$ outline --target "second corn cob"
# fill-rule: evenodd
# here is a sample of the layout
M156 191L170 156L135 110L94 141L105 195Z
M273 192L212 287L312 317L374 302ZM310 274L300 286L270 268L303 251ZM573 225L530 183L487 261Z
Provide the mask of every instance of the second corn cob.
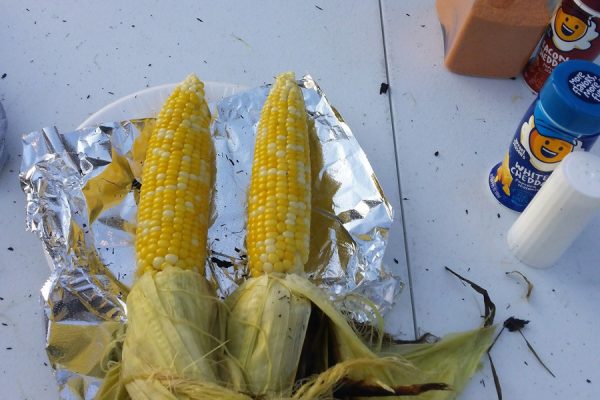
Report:
M285 73L277 77L264 105L258 126L248 200L248 231L246 240L249 266L252 277L241 286L226 300L230 313L227 324L228 349L244 371L247 386L240 389L258 396L285 398L291 394L311 312L311 303L288 288L282 278L284 274L301 273L308 258L310 225L311 182L307 118L302 93L296 82L292 73Z
M308 258L309 246L311 202L311 181L307 118L302 93L296 83L292 73L285 73L278 76L264 105L257 132L248 201L248 234L247 241L250 271L254 277L271 272L302 272Z

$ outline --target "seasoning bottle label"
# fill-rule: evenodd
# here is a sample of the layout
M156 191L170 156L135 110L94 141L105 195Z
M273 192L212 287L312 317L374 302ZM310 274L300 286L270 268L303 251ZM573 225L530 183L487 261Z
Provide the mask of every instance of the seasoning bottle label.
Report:
M524 79L531 88L538 93L555 67L559 64L570 59L581 59L593 61L600 53L600 18L583 10L572 0L564 0L553 16L539 47L537 55L528 65L523 72Z
M489 186L495 197L504 205L518 212L523 211L562 159L573 151L589 149L597 139L598 135L575 138L553 129L548 129L548 121L545 121L543 116L535 112L535 102L530 108L521 122L518 129L502 162L496 165L492 170L489 176ZM580 88L583 94L590 87L595 85L591 84ZM600 91L595 91L596 95L600 96Z

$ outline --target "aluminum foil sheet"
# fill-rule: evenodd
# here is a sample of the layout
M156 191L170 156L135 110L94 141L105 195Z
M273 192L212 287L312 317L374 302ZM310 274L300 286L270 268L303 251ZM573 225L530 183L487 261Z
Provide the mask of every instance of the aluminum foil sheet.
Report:
M114 337L126 320L126 297L133 280L135 267L134 246L137 201L142 183L141 168L148 134L155 121L151 119L113 122L61 134L54 128L46 128L24 136L21 184L27 198L26 222L28 229L39 235L52 272L42 289L47 331L47 353L55 371L62 399L93 399L104 374L103 361L114 348ZM298 82L302 89L307 111L314 124L310 139L312 164L313 194L311 248L307 271L312 281L329 292L340 308L363 323L371 317L357 304L366 296L382 313L391 306L402 284L382 262L393 212L364 153L347 125L309 75ZM212 281L222 297L229 295L246 276L246 192L249 184L255 134L261 108L269 92L269 85L231 95L210 106L214 117L212 128L217 157L216 188L213 201L214 214L209 236L210 257L207 261L207 278Z

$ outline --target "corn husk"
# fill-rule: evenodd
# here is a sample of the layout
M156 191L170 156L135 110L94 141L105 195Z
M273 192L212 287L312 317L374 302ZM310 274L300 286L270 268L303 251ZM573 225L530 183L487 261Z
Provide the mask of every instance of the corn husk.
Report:
M219 364L227 357L223 352L223 326L219 317L220 301L215 295L213 289L203 276L194 271L170 267L154 274L145 273L136 282L127 298L128 318L127 330L122 352L122 361L113 363L96 398L104 400L126 399L125 387L130 399L205 399L209 398L232 399L246 399L247 397L229 389L227 383L235 372L235 365L229 365L224 369Z
M297 294L285 284L286 280L272 274L249 279L226 300L226 305L229 310L226 333L228 351L237 362L244 373L246 385L237 389L257 395L265 395L286 397L290 395L295 379L311 312L311 303L303 296Z
M98 392L94 398L98 400L127 400L131 399L124 383L121 378L121 362L115 362L112 366L106 373L103 379L103 382Z
M400 355L382 357L374 352L365 344L324 292L305 278L295 274L270 274L255 278L250 278L225 301L229 311L226 333L228 351L237 362L243 372L247 386L236 388L241 391L268 398L289 398L293 395L294 399L308 399L331 398L335 388L345 381L361 382L367 385L391 390L402 382L417 383L424 382L425 374ZM305 337L312 308L327 317L324 322L329 325L329 329L322 331L326 337L318 337L312 331L306 341ZM297 374L301 353L312 352L301 357L307 362L319 364L321 370L309 377ZM332 351L333 361L330 365L320 356ZM301 371L317 372L313 366L309 367L302 365Z
M435 343L407 344L390 344L383 349L382 354L400 354L418 368L426 372L430 380L448 383L453 389L449 392L431 392L421 395L418 399L431 400L447 400L454 399L464 388L472 376L481 366L481 359L489 349L494 337L496 326L480 327L470 331L447 335L440 341Z
M399 355L392 355L384 359L374 352L350 325L346 317L338 311L334 304L322 290L315 286L307 279L298 275L290 274L285 277L285 285L293 292L303 296L310 300L315 309L326 316L328 337L313 337L309 340L319 343L321 348L330 354L330 368L337 368L337 372L325 371L316 378L310 379L300 390L296 395L300 398L316 398L328 395L331 390L344 379L367 382L377 386L385 386L408 383L412 384L423 382L421 371Z
M140 278L128 300L130 318L129 327L134 333L128 332L122 357L135 359L122 374L109 371L105 381L113 381L112 391L100 399L123 400L127 398L118 387L124 385L133 399L155 398L160 399L248 399L254 397L303 400L334 398L346 384L357 384L361 387L379 388L383 396L411 393L422 393L410 398L432 400L455 399L478 367L493 338L494 327L483 327L468 332L450 335L435 344L404 344L386 343L378 352L356 332L323 291L304 278L295 274L279 275L273 274L250 279L226 300L227 312L227 355L222 352L223 339L219 335L221 319L214 315L223 310L205 281L200 280L196 273L171 268L157 275L158 279ZM300 357L304 358L319 364L320 372L310 368L300 368L314 372L310 376L297 374ZM311 309L323 329L307 333ZM156 312L145 312L151 301L162 305Z
M402 344L386 343L381 350L365 342L349 323L346 317L339 312L323 291L316 287L306 279L297 275L291 274L280 280L292 292L309 299L315 309L326 317L322 320L329 326L322 330L323 337L309 336L307 340L327 354L329 359L329 368L317 375L307 378L294 394L295 399L331 398L344 382L358 382L368 386L381 388L389 396L395 393L405 393L406 387L412 387L416 390L426 392L414 398L432 400L448 400L456 397L479 367L481 359L491 344L495 330L494 326L478 328L467 332L450 335L435 344ZM440 390L446 385L449 390Z
M208 283L198 272L171 267L155 274L145 273L134 285L127 299L128 319L127 335L124 343L122 373L125 382L144 380L155 373L174 378L214 382L218 381L218 371L215 364L215 352L222 344L218 336L217 317L218 300Z

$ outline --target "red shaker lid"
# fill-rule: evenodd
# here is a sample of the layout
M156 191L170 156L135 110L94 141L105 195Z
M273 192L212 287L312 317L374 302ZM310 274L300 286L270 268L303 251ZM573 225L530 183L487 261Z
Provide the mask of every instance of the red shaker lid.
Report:
M574 3L578 5L578 6L589 14L590 14L596 17L600 17L600 0L574 0Z

